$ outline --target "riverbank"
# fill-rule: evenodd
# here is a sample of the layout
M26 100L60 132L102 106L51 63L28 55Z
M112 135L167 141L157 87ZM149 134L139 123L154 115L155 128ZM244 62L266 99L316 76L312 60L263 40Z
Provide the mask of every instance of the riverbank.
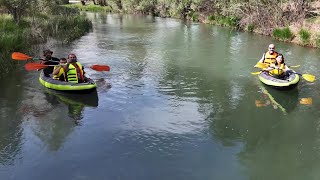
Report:
M49 7L45 6L48 10L44 11L37 11L37 13L30 13L37 10L32 6L24 8L30 8L17 18L17 15L13 13L7 13L10 6L6 7L3 3L0 7L0 53L1 51L0 58L1 62L0 73L7 72L15 67L16 61L12 61L10 57L11 53L15 51L18 51L30 54L31 48L33 45L45 43L50 39L54 39L62 43L69 43L89 32L92 27L92 23L87 19L85 15L81 15L77 10L54 5ZM24 7L17 7L22 9Z
M275 3L271 0L243 2L242 1L232 2L221 0L210 1L210 0L199 1L195 0L185 1L163 1L155 2L151 0L140 1L120 0L115 1L109 0L107 6L101 6L93 5L93 2L87 2L89 5L83 6L80 4L66 5L69 7L78 8L87 11L96 11L98 6L103 11L108 11L126 13L132 13L151 14L155 16L187 19L204 23L224 26L228 26L241 31L247 31L268 36L271 36L280 41L290 42L304 46L315 47L320 48L320 1L314 1L310 2L305 0L297 1L292 0L288 1L284 0L279 3Z

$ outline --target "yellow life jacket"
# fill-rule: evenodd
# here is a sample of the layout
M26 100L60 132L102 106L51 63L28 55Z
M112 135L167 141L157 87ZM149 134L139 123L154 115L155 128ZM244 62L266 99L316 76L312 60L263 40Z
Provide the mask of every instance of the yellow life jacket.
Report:
M280 67L276 65L273 64L269 67L278 67L278 69L276 69L276 68L270 71L269 72L270 75L275 75L280 76L284 74L285 65L283 62L280 66Z
M267 64L271 64L275 62L276 62L276 57L278 54L275 50L274 53L271 55L268 50L265 54L264 61L263 62Z
M78 67L79 73L77 73L76 67L74 65L70 64L69 65L69 69L67 73L67 76L68 82L77 83L78 83L80 79L80 82L84 82L84 77L82 67L82 65L78 62L75 63L79 66Z
M64 73L64 70L61 66L59 73L57 75L53 75L53 79L60 80L60 78L62 75L65 82L66 80ZM54 70L58 68L58 66L54 66Z

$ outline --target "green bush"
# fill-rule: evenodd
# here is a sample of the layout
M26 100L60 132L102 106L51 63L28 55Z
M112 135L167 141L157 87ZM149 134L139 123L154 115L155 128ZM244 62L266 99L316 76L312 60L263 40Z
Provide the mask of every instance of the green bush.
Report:
M290 30L289 27L287 27L282 29L278 28L274 29L273 33L273 37L279 40L286 41L290 40L293 38L293 34Z
M303 44L307 44L309 41L311 36L309 32L307 30L303 29L301 29L298 34L299 34L300 38L300 40L301 40Z
M89 32L92 27L92 22L85 18L85 16L79 16L68 16L64 17L62 16L58 16L52 17L49 21L50 23L45 22L44 24L46 31L48 35L64 42L70 42L82 36L86 33Z
M208 15L208 19L211 23L211 21L215 21L215 16L214 15L210 15L209 17Z
M192 21L198 21L199 15L199 14L195 12L193 13L192 14Z
M319 34L315 40L315 43L317 48L320 48L320 36Z
M79 4L70 4L64 5L65 7L73 9L79 9L81 11L98 12L104 11L105 12L111 12L112 10L113 9L109 6L103 6L91 4L89 4L85 6L82 5L78 3Z
M28 27L27 26L24 21L20 26L16 24L11 16L7 16L1 15L0 18L0 52L15 51L17 51L23 49L23 47L28 46L30 38L30 32L24 27Z
M247 27L247 31L252 32L253 32L253 31L255 27L255 25L253 24L248 24Z

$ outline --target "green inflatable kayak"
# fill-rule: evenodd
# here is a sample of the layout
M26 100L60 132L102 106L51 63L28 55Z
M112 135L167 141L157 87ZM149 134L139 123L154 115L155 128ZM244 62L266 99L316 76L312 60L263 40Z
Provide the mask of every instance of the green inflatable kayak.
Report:
M289 89L294 87L298 84L300 80L299 75L293 72L286 76L282 79L275 78L269 75L269 73L265 71L264 71L259 74L259 80L263 83L269 86L279 89Z
M62 91L82 92L90 91L96 89L96 84L91 78L88 82L82 83L74 83L57 80L54 79L50 77L46 77L42 71L40 74L39 80L42 85L50 89L52 89Z

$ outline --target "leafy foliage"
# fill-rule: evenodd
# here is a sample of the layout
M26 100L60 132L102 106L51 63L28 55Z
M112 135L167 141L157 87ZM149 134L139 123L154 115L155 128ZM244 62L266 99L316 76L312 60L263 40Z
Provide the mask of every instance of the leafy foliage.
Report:
M301 40L303 44L307 44L309 42L310 38L311 37L310 32L306 31L308 30L302 29L299 31L300 40Z
M290 30L289 27L286 27L282 29L278 28L276 28L273 32L273 37L274 37L279 40L286 41L291 40L293 38L293 34Z

